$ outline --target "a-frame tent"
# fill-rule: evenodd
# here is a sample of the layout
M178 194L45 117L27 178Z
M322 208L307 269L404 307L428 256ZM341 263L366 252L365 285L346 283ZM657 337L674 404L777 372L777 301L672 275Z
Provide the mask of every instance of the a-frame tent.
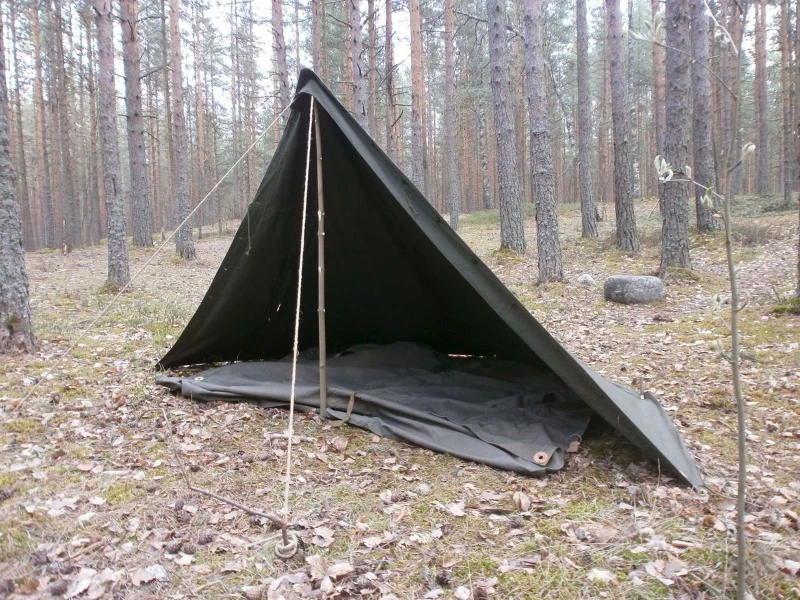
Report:
M240 362L185 379L162 378L162 383L196 398L254 398L286 404L287 362L281 360L292 352L298 276L301 222L308 149L311 145L311 165L316 165L316 135L310 140L309 114L313 98L322 157L325 244L325 299L330 405L328 416L348 416L353 423L386 435L500 467L533 474L562 467L568 437L582 434L592 410L634 444L693 487L702 485L701 476L668 415L653 396L636 392L605 380L566 351L455 233L419 191L358 124L313 72L303 69L282 138L255 197L203 301L179 339L158 364L164 367L232 361L279 361L270 363ZM299 346L306 354L298 372L298 402L312 408L319 388L313 352L319 343L318 312L317 178L314 166L310 169ZM463 395L470 403L463 421L445 411L454 405L448 394ZM479 413L481 385L495 370L503 381L486 387L488 413ZM541 436L545 462L528 454ZM336 381L337 366L354 376L357 381ZM519 409L528 402L539 403L531 415L520 417ZM573 426L573 432L559 430L561 417ZM379 352L361 359L360 350ZM346 409L351 392L356 404ZM515 444L514 436L525 438L523 445ZM552 399L563 401L563 412Z

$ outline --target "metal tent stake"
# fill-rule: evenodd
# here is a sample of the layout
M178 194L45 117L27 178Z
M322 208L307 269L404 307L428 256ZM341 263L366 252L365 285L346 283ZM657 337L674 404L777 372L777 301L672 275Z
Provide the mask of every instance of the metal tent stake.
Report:
M319 412L320 420L325 419L327 410L326 336L325 303L325 262L324 243L325 239L324 224L323 173L321 138L319 118L319 106L317 102L314 118L315 129L317 164L318 227L318 316L319 338L319 368L320 408ZM312 102L316 102L316 100L312 98Z

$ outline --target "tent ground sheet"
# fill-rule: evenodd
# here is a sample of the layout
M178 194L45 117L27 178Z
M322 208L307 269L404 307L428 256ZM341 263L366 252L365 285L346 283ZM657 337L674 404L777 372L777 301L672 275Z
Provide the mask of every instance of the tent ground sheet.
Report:
M400 440L447 454L499 468L534 475L561 469L564 464L564 454L571 442L581 440L593 411L551 372L495 358L448 356L414 343L398 342L386 345L359 345L327 358L329 417L340 419L384 437ZM232 363L183 378L159 377L159 383L190 398L200 400L255 401L265 407L288 406L291 390L292 361L288 358L280 361ZM295 403L298 410L319 409L319 372L317 351L309 349L298 359ZM354 400L348 415L351 396Z

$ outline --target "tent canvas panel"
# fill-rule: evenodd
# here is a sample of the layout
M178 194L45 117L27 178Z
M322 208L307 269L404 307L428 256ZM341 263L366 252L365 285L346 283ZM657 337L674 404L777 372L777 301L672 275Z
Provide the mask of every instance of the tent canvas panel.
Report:
M239 360L278 360L291 353L298 274L300 234L307 148L310 143L313 165L315 143L308 138L310 101L313 97L320 124L324 175L327 342L329 356L360 344L390 344L400 341L418 343L443 354L495 357L539 370L561 382L585 404L633 442L692 485L702 485L702 479L672 422L655 398L612 384L579 362L548 333L453 230L312 73L303 70L286 130L257 194L203 302L177 342L160 363L161 367ZM310 169L300 334L301 351L318 345L317 309L316 170Z

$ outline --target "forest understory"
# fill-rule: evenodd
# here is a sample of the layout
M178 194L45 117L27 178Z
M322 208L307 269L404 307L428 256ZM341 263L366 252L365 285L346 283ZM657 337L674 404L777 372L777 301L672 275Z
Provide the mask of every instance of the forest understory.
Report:
M33 394L22 401L37 381L114 296L105 289L107 255L105 245L78 249L68 255L46 250L26 254L39 351L29 355L2 357L0 378L0 595L12 598L470 598L730 598L735 578L736 418L728 359L727 286L723 233L692 235L693 270L671 270L666 277L667 297L661 302L640 307L605 303L601 283L611 274L653 274L659 267L661 219L653 199L636 205L643 250L632 255L613 249L613 207L609 206L597 240L581 238L579 207L559 205L565 282L537 285L535 242L525 256L499 251L499 215L489 210L462 217L460 234L564 346L613 382L653 392L671 415L701 468L708 489L691 491L606 427L593 427L560 473L539 479L526 478L377 437L355 428L322 426L309 415L297 415L290 520L305 545L304 555L285 562L272 556L279 535L268 524L235 507L188 490L175 451L193 483L261 511L277 512L282 505L286 445L287 411L260 409L248 403L199 403L173 396L155 384L154 364L174 342L204 294L230 242L231 235L196 240L198 260L184 263L165 251L154 262ZM747 530L751 551L749 582L755 599L800 599L800 316L773 312L795 286L797 209L771 210L780 200L738 200L733 227L741 289L749 301L742 313L743 380L750 421ZM136 273L155 251L131 248L131 273ZM575 280L586 272L598 282L593 288L580 285ZM533 241L536 228L529 212L525 235Z

